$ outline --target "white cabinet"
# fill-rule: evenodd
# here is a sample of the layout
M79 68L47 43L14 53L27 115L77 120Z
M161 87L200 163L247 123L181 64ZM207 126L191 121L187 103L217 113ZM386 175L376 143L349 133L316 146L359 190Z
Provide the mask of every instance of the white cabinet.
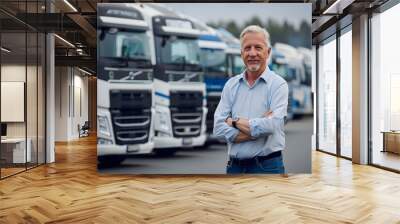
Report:
M31 150L32 142L30 138L29 137L25 143L25 138L9 138L5 139L2 139L1 142L2 145L7 145L7 147L12 147L12 163L20 163L31 162L31 156L32 158ZM27 141L27 147L25 152L25 145ZM27 159L27 161L24 160Z

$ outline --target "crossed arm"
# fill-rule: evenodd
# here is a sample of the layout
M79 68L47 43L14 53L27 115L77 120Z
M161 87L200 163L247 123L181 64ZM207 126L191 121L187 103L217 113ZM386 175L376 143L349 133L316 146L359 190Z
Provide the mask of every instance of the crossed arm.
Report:
M224 137L228 142L235 143L250 141L262 136L266 136L274 133L283 131L284 122L284 118L286 115L288 99L288 87L286 82L275 89L270 105L270 111L265 112L263 117L249 119L241 118L236 122L237 129L232 126L231 110L234 99L232 94L230 93L231 89L226 90L227 85L225 86L221 96L221 98L214 115L214 128L213 132L216 137Z
M255 138L251 136L250 124L248 119L244 118L239 118L236 123L236 126L239 130L239 132L234 141L236 143L237 143L254 140ZM233 119L230 117L228 117L225 122L227 124L231 127L233 127L232 122ZM264 113L263 117L270 118L272 117L273 113L272 111L267 111L269 112Z

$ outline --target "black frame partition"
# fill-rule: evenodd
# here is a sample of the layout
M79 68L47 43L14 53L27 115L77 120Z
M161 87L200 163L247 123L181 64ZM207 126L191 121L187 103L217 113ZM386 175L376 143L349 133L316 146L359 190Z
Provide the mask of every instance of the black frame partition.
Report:
M336 24L332 26L336 30L329 35L325 35L324 39L319 39L317 43L315 43L316 47L316 55L315 53L316 61L316 98L316 150L324 153L342 158L349 160L353 159L342 155L341 150L341 118L340 116L341 110L340 106L341 102L340 90L341 92L340 83L341 79L340 50L340 37L347 32L351 32L351 28L349 31L349 26L353 25L349 21L349 17L343 19L346 20L346 24L341 27ZM321 94L319 90L320 84L320 74L319 70L321 61L320 58L319 49L321 46L321 44L330 42L331 41L336 41L336 55L335 59L336 67L336 109L336 126L335 124L336 132L336 149L335 153L330 152L319 147L321 146L319 141L320 131L319 124L320 126L320 119L319 112L320 114L319 106Z
M7 30L7 25L2 23L5 20L2 20L1 38L2 56L0 63L0 68L2 71L0 79L2 85L0 85L0 90L3 91L3 83L7 82L10 85L16 85L8 88L10 90L14 88L18 89L18 84L23 83L23 92L17 100L16 104L20 104L20 97L23 97L23 117L22 119L17 116L8 119L8 120L3 117L1 119L2 123L6 123L8 131L6 138L1 140L0 149L2 152L2 156L0 162L0 167L2 176L0 178L11 176L27 170L27 147L28 149L26 126L27 126L26 107L26 100L27 50L27 29L26 25L17 21L17 25L15 30ZM11 18L11 14L1 8L2 17ZM13 71L5 71L5 69L13 69L17 70L12 77L7 74ZM0 105L0 110L10 110L7 108L2 108L3 101ZM9 97L2 95L3 99ZM18 155L18 163L16 160L16 155ZM23 69L24 73L20 73ZM23 151L21 157L21 149ZM23 160L22 164L19 160ZM2 50L7 48L7 51ZM24 148L19 148L24 145ZM26 3L24 8L26 9ZM6 140L12 140L9 142Z
M329 27L314 38L313 43L316 47L316 52L315 56L316 64L316 119L316 150L325 153L349 160L353 159L342 155L341 142L340 134L342 130L341 124L340 109L341 96L340 91L341 91L340 86L341 72L342 68L340 66L340 37L351 29L353 17L354 15L348 15L343 17L334 24ZM336 120L337 124L336 125L337 129L336 144L337 147L336 154L328 152L322 148L319 141L320 129L319 127L320 123L320 114L319 105L321 94L319 89L320 85L320 58L319 49L322 43L326 42L332 35L336 35L336 69L337 67L336 76L337 78L336 83L337 91ZM367 86L364 86L368 89L367 102L367 122L368 134L367 138L368 152L367 150L368 158L368 165L394 172L400 173L400 170L374 163L373 148L373 120L372 109L373 108L372 101L374 90L372 85L373 73L372 68L373 64L372 57L373 52L372 33L372 23L373 13L382 13L400 3L400 0L389 0L375 9L367 9L355 16L364 15L368 15L366 36L367 42L367 80Z
M368 87L367 85L368 91L368 100L367 104L368 110L368 126L367 124L368 132L368 164L375 167L396 173L400 173L400 169L391 168L391 167L379 164L374 162L374 152L373 129L373 115L372 111L373 105L373 95L375 90L372 86L373 75L373 70L372 66L373 66L372 56L373 52L372 21L374 13L378 14L383 13L388 10L397 5L400 4L400 0L388 0L383 4L373 10L368 11L368 15L367 26L368 27L367 34L367 39L368 51L367 58L368 64L367 73Z
M341 73L341 68L340 59L341 61L340 54L340 42L341 42L340 38L341 34L341 30L338 29L336 32L336 153L340 158L341 154L341 104L341 100L340 93L341 87L340 89Z
M319 128L321 120L319 115L320 113L319 106L321 94L319 89L321 84L320 79L320 65L321 59L320 61L321 56L319 52L320 49L322 45L326 44L332 41L336 41L336 52L337 50L337 45L338 45L337 41L338 37L337 38L336 33L333 33L325 38L325 39L319 41L316 45L316 62L317 66L316 73L316 96L317 94L316 101L316 114L317 112L316 119L316 150L322 152L332 155L337 156L338 146L337 141L338 143L337 128L337 124L335 125L336 131L336 153L333 153L326 150L320 148L321 145L319 139L320 141L320 128ZM337 121L337 99L338 97L336 95L336 123ZM336 92L338 88L337 86L338 84L337 80L336 81ZM335 57L336 61L336 69L337 67L337 58L338 56ZM336 79L337 79L337 75L338 75L336 70Z
M341 86L343 74L342 62L341 57L341 37L348 32L352 32L352 25L351 23L337 31L337 84L337 92L339 97L336 98L338 98L337 103L338 107L337 108L337 113L338 117L337 119L337 123L338 131L337 129L338 143L337 154L342 158L350 160L352 160L352 158L350 157L344 156L342 152L342 142L343 142L341 137L342 135L342 122L343 120L341 116L342 112L341 103L342 103L341 90Z
M0 3L0 14L9 21L18 25L16 29L9 29L10 25L0 19L0 46L2 47L6 44L12 47L7 48L10 52L1 50L0 57L0 82L7 81L11 81L3 78L6 72L12 71L7 69L16 69L22 73L22 66L24 74L20 73L20 77L24 76L24 103L23 122L19 121L17 122L7 121L7 125L16 125L24 136L18 137L17 138L24 138L24 157L23 162L16 163L14 159L3 153L6 148L10 151L12 157L15 149L13 145L5 147L8 143L0 144L0 179L6 178L36 167L46 163L46 105L46 90L47 64L46 33L39 30L23 22L20 18L7 11L7 7L3 7L10 2L4 2ZM40 13L39 5L46 4L46 0L36 0L34 1L22 0L17 2L20 12L25 19L27 18L27 13ZM30 156L28 159L28 147L30 147ZM11 42L15 36L16 43ZM5 138L15 138L13 135L12 135ZM3 42L5 36L8 43ZM4 109L0 103L0 110ZM44 10L43 12L47 12L47 6ZM0 113L0 124L2 122ZM8 156L6 159L1 156ZM16 166L18 171L14 171ZM1 100L1 91L0 92L0 102ZM13 68L6 68L8 66Z
M1 89L1 84L2 70L1 68L2 54L0 49L0 123L2 126L1 117L1 96L2 98ZM2 179L2 147L0 143L0 179ZM0 32L0 43L0 47L2 47L2 32ZM0 31L2 30L2 24L0 21ZM3 132L2 128L1 127L0 132ZM4 135L2 134L4 133L0 133L0 136Z

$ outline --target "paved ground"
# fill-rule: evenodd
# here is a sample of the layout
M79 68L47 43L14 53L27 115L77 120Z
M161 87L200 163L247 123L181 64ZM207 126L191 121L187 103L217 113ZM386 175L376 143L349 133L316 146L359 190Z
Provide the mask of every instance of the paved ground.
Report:
M225 169L227 157L227 147L223 144L215 144L206 148L179 150L174 156L168 157L162 157L151 155L131 157L127 159L119 166L99 169L100 172L109 173L140 174L221 174L225 173ZM286 140L287 148L284 152L284 158L286 170L290 173L311 173L311 139L313 124L311 116L303 119L291 121L286 125Z

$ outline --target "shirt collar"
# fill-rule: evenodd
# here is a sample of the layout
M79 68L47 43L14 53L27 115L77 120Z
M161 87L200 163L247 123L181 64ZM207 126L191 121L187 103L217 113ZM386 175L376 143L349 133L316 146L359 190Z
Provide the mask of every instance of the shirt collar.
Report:
M266 66L266 68L259 78L263 79L265 82L269 82L268 81L271 76L272 71L270 70L268 66ZM244 80L245 78L246 70L244 70L240 75L239 81L240 80Z

